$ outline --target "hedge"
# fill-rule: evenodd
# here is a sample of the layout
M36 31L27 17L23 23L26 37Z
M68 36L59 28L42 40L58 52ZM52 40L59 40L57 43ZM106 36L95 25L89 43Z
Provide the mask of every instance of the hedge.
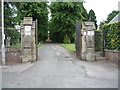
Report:
M101 30L96 30L95 33L95 51L102 51L103 49L103 31Z
M105 31L106 35L105 33L106 37L106 48L104 49L113 50L120 50L120 22L116 22L116 23L107 24L103 26L103 30L105 30Z

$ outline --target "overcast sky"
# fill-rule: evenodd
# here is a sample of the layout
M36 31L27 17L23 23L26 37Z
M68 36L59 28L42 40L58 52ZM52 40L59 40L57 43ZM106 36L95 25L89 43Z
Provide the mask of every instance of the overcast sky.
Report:
M84 7L87 9L88 13L90 9L93 9L95 12L97 19L98 22L97 22L99 25L100 21L106 20L107 17L109 13L110 13L114 10L118 10L118 3L120 0L85 0Z

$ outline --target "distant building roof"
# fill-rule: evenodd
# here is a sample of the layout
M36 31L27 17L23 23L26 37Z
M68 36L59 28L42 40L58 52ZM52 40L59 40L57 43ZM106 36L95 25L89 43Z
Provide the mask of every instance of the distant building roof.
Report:
M120 21L120 13L116 15L109 23L110 24L111 23Z

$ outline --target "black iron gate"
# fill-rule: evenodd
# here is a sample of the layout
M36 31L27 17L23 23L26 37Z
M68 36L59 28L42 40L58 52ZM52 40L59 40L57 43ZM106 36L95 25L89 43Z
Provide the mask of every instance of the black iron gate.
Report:
M76 21L76 37L75 41L76 53L77 58L82 59L81 55L82 45L82 39L81 35L82 37L81 30L82 26L82 22L78 21Z

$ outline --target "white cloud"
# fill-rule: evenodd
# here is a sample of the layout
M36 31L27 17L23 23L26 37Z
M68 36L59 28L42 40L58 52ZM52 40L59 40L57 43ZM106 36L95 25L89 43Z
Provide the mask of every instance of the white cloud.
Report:
M97 22L99 25L100 21L106 20L107 17L109 13L110 13L114 10L118 10L118 4L119 0L85 0L86 3L84 3L84 7L87 9L88 13L90 9L93 9L94 10L97 17L97 21L99 22Z

